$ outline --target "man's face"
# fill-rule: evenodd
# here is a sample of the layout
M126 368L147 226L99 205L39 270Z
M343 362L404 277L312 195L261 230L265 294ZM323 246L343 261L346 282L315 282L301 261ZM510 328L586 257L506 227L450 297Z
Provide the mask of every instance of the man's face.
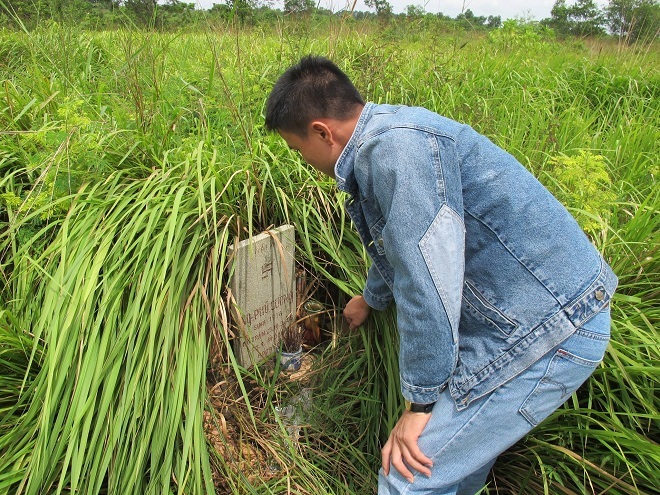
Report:
M280 130L278 132L290 148L299 152L304 160L313 167L329 176L334 177L334 167L339 155L337 152L336 147L329 143L326 137L317 132L309 132L307 136L303 138L294 133Z

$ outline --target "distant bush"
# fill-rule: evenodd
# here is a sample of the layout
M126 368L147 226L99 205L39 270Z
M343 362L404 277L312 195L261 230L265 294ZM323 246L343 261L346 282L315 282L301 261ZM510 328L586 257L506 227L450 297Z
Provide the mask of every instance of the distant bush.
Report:
M555 39L555 35L553 30L537 23L521 21L513 19L505 20L502 28L490 32L489 37L490 41L499 48L504 49L523 48L528 49L536 47L546 41Z

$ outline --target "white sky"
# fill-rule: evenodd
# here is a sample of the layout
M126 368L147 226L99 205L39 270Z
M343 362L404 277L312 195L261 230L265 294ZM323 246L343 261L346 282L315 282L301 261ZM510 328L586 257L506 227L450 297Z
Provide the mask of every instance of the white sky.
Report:
M455 17L462 12L469 9L477 16L499 15L503 20L511 18L523 17L539 20L550 17L550 12L556 0L388 0L393 7L395 13L403 13L408 5L418 5L424 7L426 12L440 12L451 17ZM321 6L336 11L345 7L349 1L351 5L353 0L316 0ZM197 5L207 9L215 3L224 3L224 0L196 0ZM369 10L365 5L363 0L357 0L356 10L363 11ZM281 8L284 0L274 0L274 6ZM596 1L601 7L608 2L602 1ZM566 2L571 5L573 1Z

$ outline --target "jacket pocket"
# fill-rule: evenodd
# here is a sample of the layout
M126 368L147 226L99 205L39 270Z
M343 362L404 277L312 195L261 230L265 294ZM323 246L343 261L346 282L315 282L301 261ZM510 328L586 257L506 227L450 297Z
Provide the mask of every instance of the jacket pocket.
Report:
M508 317L492 304L468 281L466 280L463 290L463 301L466 311L470 311L474 317L489 326L498 329L503 335L508 336L518 327L517 323Z

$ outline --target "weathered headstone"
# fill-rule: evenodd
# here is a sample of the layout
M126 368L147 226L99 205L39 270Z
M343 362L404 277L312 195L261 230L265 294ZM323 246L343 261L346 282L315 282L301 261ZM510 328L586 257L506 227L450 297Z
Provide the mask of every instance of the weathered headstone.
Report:
M285 225L241 242L234 248L234 270L230 285L231 290L235 300L234 325L238 332L238 341L235 350L239 362L246 367L262 360L273 354L279 344L283 328L294 323L296 311L295 271L294 260L295 239L294 226Z

